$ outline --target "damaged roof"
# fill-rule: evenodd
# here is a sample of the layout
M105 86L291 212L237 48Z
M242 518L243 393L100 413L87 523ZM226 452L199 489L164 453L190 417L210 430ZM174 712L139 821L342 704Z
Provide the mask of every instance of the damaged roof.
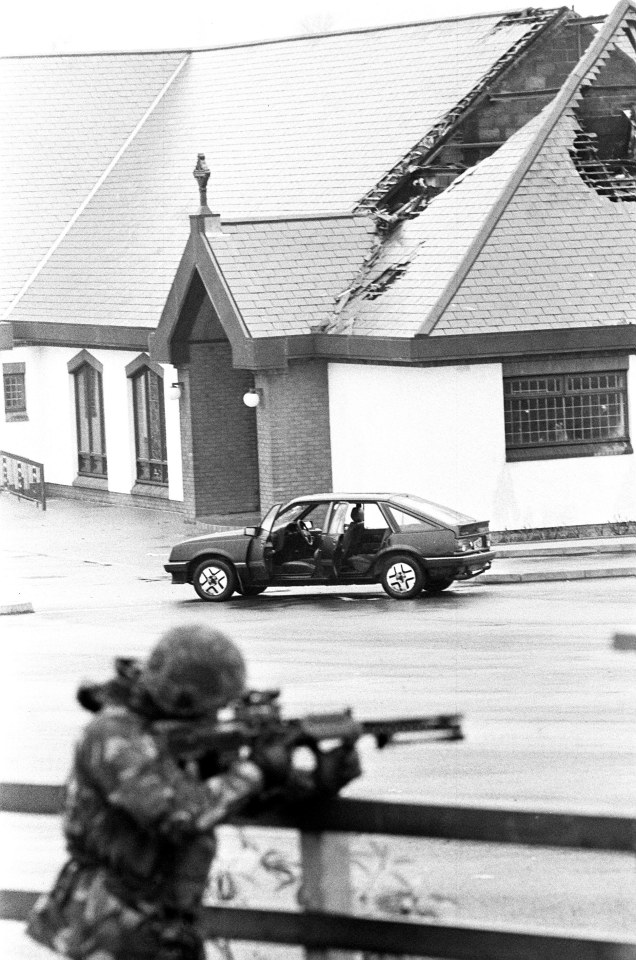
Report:
M196 196L191 171L197 153L204 150L212 175L209 187L210 205L226 218L326 216L351 213L361 199L512 49L519 50L536 30L537 16L491 15L192 52L11 58L0 61L0 85L3 101L0 164L5 172L0 211L3 222L2 312L6 320L156 327L188 235L188 221ZM361 265L355 242L350 244L352 277ZM264 298L263 316L274 316L276 298ZM288 315L281 320L281 332L287 328ZM555 14L539 12L542 22Z
M608 196L601 196L583 182L570 156L578 125L571 109L562 118L515 193L459 289L432 330L433 335L450 335L467 332L481 333L636 323L636 203L613 202Z
M330 322L325 326L325 333L410 337L416 335L453 278L467 252L476 241L483 226L537 130L540 120L535 118L490 157L465 172L447 190L435 197L417 217L403 222L386 240L378 242L370 258L348 289L342 291ZM381 295L370 298L366 287L380 278L387 280Z
M209 204L223 215L222 230L208 233L214 268L223 275L248 337L261 338L321 332L331 335L405 339L634 323L636 306L636 209L626 177L612 193L611 180L624 175L601 163L603 187L589 173L589 135L581 130L577 110L585 87L596 83L613 49L636 71L636 6L622 0L551 103L439 193L386 230L376 230L368 198L392 190L423 146L427 151L503 62L521 55L540 24L550 23L555 11L480 17L188 53L20 59L3 63L21 107L15 153L4 144L13 166L2 201L8 244L3 292L7 318L18 320L155 328L160 319L186 244L196 188L190 176L195 155L204 148L210 169Z
M243 319L253 337L308 334L320 329L332 312L335 298L351 275L352 265L360 262L368 255L373 243L373 225L368 217L336 217L286 221L259 221L223 224L221 231L208 232L208 238L216 259Z
M577 110L584 87L595 84L614 48L630 60L636 78L636 9L632 3L620 3L556 99L489 157L464 173L411 220L406 220L378 244L354 280L339 298L330 321L324 326L324 333L411 338L422 334L433 337L628 324L636 323L636 156L628 165L594 160L592 165L603 173L597 181L589 173L590 165L576 156L582 135ZM369 287L380 283L381 295L369 298ZM636 143L636 111L632 112L633 139Z

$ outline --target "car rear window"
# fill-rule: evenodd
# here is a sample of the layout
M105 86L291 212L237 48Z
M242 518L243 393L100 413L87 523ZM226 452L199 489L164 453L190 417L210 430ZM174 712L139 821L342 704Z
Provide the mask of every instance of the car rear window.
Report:
M447 507L426 500L415 496L401 496L395 498L395 502L407 510L412 510L417 514L422 513L434 521L444 524L448 524L455 525L475 522L473 518Z
M395 522L395 524L400 532L427 532L439 530L439 526L428 520L403 511L396 507L386 504L386 509Z

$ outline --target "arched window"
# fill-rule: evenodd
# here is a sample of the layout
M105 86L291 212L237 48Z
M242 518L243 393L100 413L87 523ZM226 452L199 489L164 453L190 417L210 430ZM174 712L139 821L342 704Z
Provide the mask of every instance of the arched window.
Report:
M144 356L139 358L127 367L126 371L132 383L132 389L135 435L136 477L138 482L151 484L168 485L168 473L163 385L163 370Z
M107 463L105 439L102 376L102 365L86 351L83 351L69 363L68 368L74 379L78 454L78 475L102 478L107 477Z

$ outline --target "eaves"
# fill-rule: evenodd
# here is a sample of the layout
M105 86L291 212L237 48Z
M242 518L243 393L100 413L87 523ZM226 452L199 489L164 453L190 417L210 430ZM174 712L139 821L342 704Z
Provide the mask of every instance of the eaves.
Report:
M285 369L289 363L311 360L391 365L424 366L494 362L557 354L582 355L599 352L636 353L636 324L625 325L522 331L502 333L405 338L375 337L316 334L260 338L246 338L232 344L233 364L236 368L260 371ZM151 351L154 333L150 328L67 324L49 324L21 321L2 325L0 347L7 350L19 345L32 345L96 349ZM157 357L165 363L166 357Z
M411 339L383 337L342 336L325 334L246 340L242 347L240 357L234 354L234 365L252 370L283 369L291 362L311 359L341 362L417 366L483 363L559 354L582 355L599 352L636 353L636 325L612 326L541 330L486 334L469 334L441 337L418 337Z

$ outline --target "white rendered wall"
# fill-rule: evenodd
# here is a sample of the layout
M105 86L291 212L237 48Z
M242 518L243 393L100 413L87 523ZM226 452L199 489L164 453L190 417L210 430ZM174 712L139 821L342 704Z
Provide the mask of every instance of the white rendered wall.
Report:
M80 352L79 348L33 347L20 347L0 353L0 363L25 362L27 421L6 422L2 405L0 417L0 449L44 463L45 481L70 486L77 477L77 443L73 378L67 370L67 363ZM125 372L126 367L140 352L95 349L88 352L103 365L103 384L106 450L108 462L108 490L120 493L130 493L135 482L135 450L131 383ZM164 364L164 387L170 499L183 500L179 410L179 403L168 399L169 386L176 378L174 368Z
M636 455L579 458L505 463L502 367L499 363L428 368L342 364L329 365L330 417L334 491L406 491L454 507L478 518L489 519L493 530L577 525L636 519ZM632 359L628 385L632 431L636 428L636 373Z

